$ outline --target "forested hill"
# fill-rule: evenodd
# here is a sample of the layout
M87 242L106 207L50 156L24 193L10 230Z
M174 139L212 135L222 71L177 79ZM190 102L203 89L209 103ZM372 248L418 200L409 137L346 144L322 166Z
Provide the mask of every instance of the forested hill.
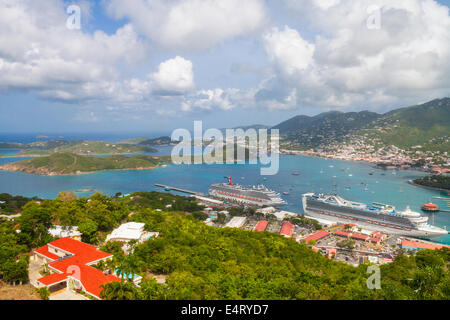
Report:
M323 113L313 117L301 115L288 120L274 127L274 129L279 129L281 135L285 135L287 140L294 141L306 147L315 147L320 145L342 140L346 136L356 132L360 129L365 127L381 116L379 114L367 111L343 113L341 112L333 111L331 112Z
M450 145L447 140L450 136L450 98L444 98L431 101L424 104L395 110L387 113L373 122L366 132L371 133L373 137L379 138L385 145L395 145L399 147L406 148L421 145L428 145L428 149L438 148L440 145L443 150L450 150Z
M286 141L293 142L300 146L313 148L342 141L351 137L356 138L368 137L372 141L386 145L394 145L401 148L409 148L420 145L427 150L441 150L450 149L449 139L450 135L450 98L434 100L424 104L394 110L384 114L379 114L367 111L345 113L332 111L312 117L301 115L288 120L274 127L280 130Z
M93 172L109 170L135 170L152 169L161 165L163 163L171 160L167 157L157 157L144 155L126 156L120 156L94 157L82 156L70 153L55 153L49 156L42 157L6 164L0 167L3 170L25 172L30 174L51 175L65 175L89 173Z

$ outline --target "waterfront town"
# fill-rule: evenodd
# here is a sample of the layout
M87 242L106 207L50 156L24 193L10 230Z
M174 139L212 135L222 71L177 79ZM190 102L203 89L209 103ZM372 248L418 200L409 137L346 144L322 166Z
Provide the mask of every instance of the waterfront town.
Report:
M414 151L414 146L411 151L406 151L394 146L386 147L376 150L372 145L366 145L356 142L355 144L349 145L344 145L336 144L335 148L331 148L326 150L320 149L313 149L301 151L285 149L280 149L280 152L284 154L312 156L337 160L352 161L359 161L371 163L380 168L391 170L398 170L415 168L434 174L450 174L450 155L446 152L432 152ZM420 146L415 147L420 149Z

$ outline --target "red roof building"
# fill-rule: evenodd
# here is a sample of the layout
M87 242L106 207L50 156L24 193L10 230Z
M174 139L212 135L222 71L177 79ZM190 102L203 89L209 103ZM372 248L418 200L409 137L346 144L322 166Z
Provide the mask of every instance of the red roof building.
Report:
M312 240L317 241L324 238L325 237L329 235L329 232L325 230L320 230L314 234L303 239L304 242L307 243Z
M53 273L37 280L39 286L58 288L67 288L71 284L76 289L82 289L87 293L100 300L101 285L116 281L121 281L121 279L113 275L106 275L101 271L91 266L101 261L112 258L112 255L101 251L97 248L91 245L69 238L62 238L48 244L34 251L34 260L42 259L42 262L48 263L48 269Z
M259 221L257 225L255 227L253 231L256 232L261 232L265 231L268 225L268 221L264 220L263 221Z
M361 234L357 233L353 233L352 235L351 233L351 238L358 240L360 240L364 241L368 240L369 237L366 235Z
M334 232L334 235L343 236L341 237L346 237L350 236L351 233L350 232L346 232L341 230L338 230Z
M450 246L444 245L427 243L411 241L407 240L403 240L401 243L402 248L408 250L431 249L429 250L439 250L445 247L450 249Z
M381 241L381 239L380 238L372 237L369 239L370 242L375 243L380 243Z
M286 237L292 237L294 230L294 225L290 222L285 222L282 227L280 233L282 235Z

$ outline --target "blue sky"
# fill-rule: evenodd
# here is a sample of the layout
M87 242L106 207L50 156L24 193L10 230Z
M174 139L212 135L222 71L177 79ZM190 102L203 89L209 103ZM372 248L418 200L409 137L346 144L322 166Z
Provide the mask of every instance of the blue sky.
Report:
M219 128L253 124L273 125L299 114L312 115L331 110L351 111L368 110L382 112L450 95L450 0L408 0L392 2L385 0L352 1L348 0L248 0L244 2L236 0L141 0L129 1L107 0L97 1L27 0L20 2L0 0L0 132L169 132L176 128L191 128L194 120L204 120L205 126ZM68 6L74 4L80 7L81 28L73 30L66 26Z

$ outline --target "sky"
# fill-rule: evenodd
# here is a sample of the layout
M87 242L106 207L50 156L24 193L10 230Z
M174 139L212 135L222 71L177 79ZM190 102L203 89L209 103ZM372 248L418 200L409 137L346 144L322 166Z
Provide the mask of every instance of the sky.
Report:
M31 0L0 0L0 133L31 132L43 133L54 132L169 132L177 128L192 129L194 120L202 120L205 127L224 128L255 124L275 125L298 114L313 115L332 110L385 112L397 108L421 103L450 95L450 0L210 0L101 0L97 1Z

